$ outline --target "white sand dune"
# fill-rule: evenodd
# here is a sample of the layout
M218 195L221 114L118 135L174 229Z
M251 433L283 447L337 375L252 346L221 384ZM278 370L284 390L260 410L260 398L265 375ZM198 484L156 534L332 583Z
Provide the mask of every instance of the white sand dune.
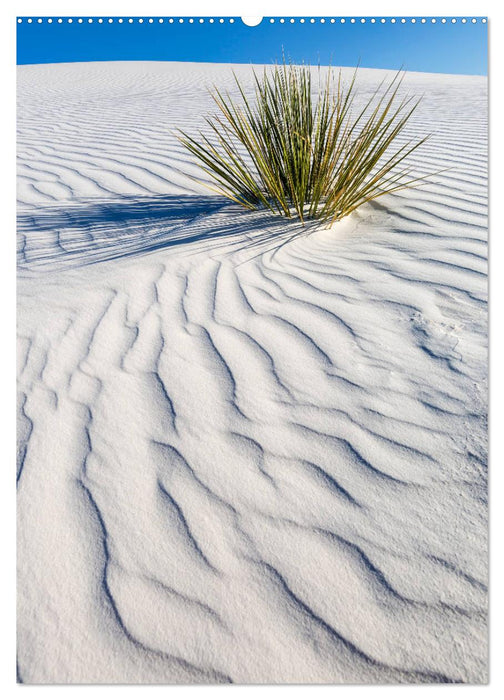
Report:
M486 78L411 73L405 88L425 96L407 135L434 135L412 160L420 172L449 168L424 187L376 200L329 230L308 230L261 212L249 213L206 191L187 176L198 172L173 134L175 127L196 130L212 103L205 88L213 83L232 89L231 65L124 62L19 67L18 484L18 675L23 682L292 683L485 682L487 678L486 287ZM367 94L386 72L361 69L360 86ZM238 75L250 78L250 67L237 66Z

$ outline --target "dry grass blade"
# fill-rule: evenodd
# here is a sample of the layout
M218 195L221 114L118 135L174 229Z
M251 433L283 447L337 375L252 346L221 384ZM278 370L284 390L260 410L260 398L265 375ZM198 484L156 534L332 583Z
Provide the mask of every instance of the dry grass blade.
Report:
M404 74L399 71L387 85L382 81L368 100L354 114L357 68L348 86L343 85L341 71L336 75L330 67L324 80L318 72L318 88L314 89L312 72L309 66L296 66L285 61L260 74L254 73L255 100L251 100L235 75L239 97L235 99L215 88L212 96L220 113L207 118L208 133L200 133L195 137L182 132L179 137L214 183L210 188L249 209L266 208L287 218L313 219L328 223L340 220L362 204L385 194L419 184L425 177L410 177L411 170L404 165L404 160L428 138L400 144L400 136L419 104L410 98L399 99L399 93Z

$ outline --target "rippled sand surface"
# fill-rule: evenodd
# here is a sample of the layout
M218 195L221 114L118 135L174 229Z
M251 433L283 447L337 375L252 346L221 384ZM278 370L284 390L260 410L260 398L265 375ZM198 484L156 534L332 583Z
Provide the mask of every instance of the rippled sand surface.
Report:
M486 78L416 73L406 76L405 91L425 95L406 136L434 135L409 161L421 173L448 168L422 187L383 197L327 230L306 229L263 212L248 213L190 180L198 171L173 135L176 128L195 131L213 106L207 90L213 83L235 91L230 65L123 62L18 67L18 676L26 683L142 682L147 683L360 683L485 682L487 678L487 341ZM386 72L361 69L358 83L364 100ZM251 80L250 67L234 66L242 80Z

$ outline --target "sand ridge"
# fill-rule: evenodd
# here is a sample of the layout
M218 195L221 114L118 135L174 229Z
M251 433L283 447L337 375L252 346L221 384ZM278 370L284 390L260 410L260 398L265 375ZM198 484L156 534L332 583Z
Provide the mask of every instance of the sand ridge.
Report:
M198 173L172 132L198 128L212 104L205 87L214 83L233 89L230 65L122 62L19 67L18 80L18 328L18 606L19 676L25 683L104 682L297 683L484 682L487 676L486 305L486 78L411 73L404 89L426 94L406 136L434 135L410 160L417 170L449 168L424 187L391 195L363 207L330 230L311 230L261 212L249 213L196 185L187 175ZM364 98L386 72L361 69L360 80ZM241 77L250 78L249 66L234 66Z

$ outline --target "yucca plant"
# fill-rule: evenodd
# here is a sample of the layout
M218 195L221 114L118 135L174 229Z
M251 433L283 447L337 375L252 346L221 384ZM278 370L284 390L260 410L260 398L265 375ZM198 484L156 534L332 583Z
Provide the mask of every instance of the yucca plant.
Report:
M387 85L382 81L372 96L358 110L355 106L357 69L348 85L344 85L341 74L329 68L324 80L319 69L316 89L310 66L297 66L284 61L258 74L254 70L255 100L247 97L243 86L235 75L239 96L237 100L215 88L211 93L219 112L206 118L207 130L196 137L181 131L179 139L196 158L213 183L210 188L251 210L263 207L288 218L297 217L302 221L314 219L330 224L343 218L362 204L385 194L412 186L425 178L413 177L403 161L429 137L398 144L398 138L420 101L409 97L399 98L398 93L404 74L399 71Z

